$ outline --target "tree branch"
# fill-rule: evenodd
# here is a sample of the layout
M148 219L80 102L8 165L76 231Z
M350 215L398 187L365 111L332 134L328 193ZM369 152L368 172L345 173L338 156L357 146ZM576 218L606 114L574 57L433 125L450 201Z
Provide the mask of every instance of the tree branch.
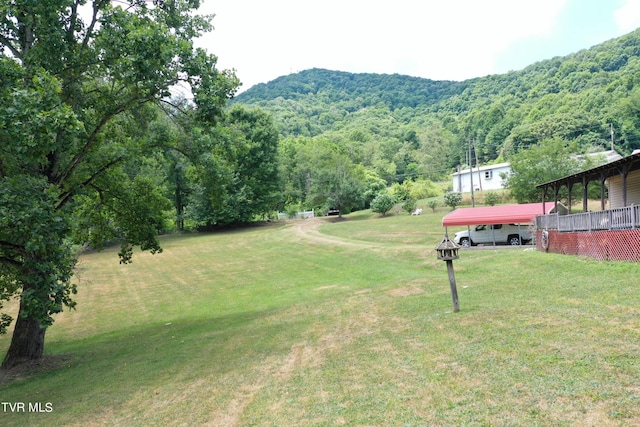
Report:
M97 17L98 13L102 8L109 0L100 0L96 1L94 0L93 5L93 11L90 25L87 28L85 36L82 43L82 50L86 49L92 36L93 36L93 31L97 22Z
M76 188L83 188L87 186L92 184L92 182L102 174L112 167L124 160L124 157L121 156L104 165L99 169L90 177L86 180L77 186ZM70 201L74 194L74 191L69 191L64 193L62 198L56 207L56 211L60 209L65 206L64 205Z
M5 256L0 256L0 263L5 264L7 264L17 268L21 268L23 265L22 263L11 258L3 257Z
M179 104L171 102L170 101L165 99L161 99L159 103L160 108L168 115L166 116L174 117L164 108L163 104L166 104L174 108L180 112L181 113L186 115L188 112Z
M137 102L141 101L143 100L135 98L120 105L111 112L105 114L89 136L86 143L83 148L79 150L75 157L71 160L69 168L62 174L59 183L62 184L68 177L74 173L77 168L83 161L87 152L91 150L96 140L99 133L106 124L113 118L122 112L127 111L130 106Z
M7 38L0 34L0 44L8 48L14 56L18 59L22 61L23 58L21 52L16 49L12 44L12 40Z
M9 249L14 250L20 253L24 253L24 248L20 245L15 244L15 243L4 241L0 241L0 247L8 248Z

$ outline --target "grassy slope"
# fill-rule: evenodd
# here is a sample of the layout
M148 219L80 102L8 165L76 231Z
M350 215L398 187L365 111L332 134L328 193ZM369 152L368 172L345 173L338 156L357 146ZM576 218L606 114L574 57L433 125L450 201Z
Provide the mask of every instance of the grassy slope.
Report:
M61 368L0 386L1 402L52 402L52 413L0 413L1 425L341 425L636 425L640 423L640 289L635 282L640 264L600 262L518 249L463 251L455 265L461 312L453 315L445 264L436 260L432 248L442 239L441 213L412 217L405 215L382 218L360 212L341 222L280 224L224 233L163 238L164 253L157 255L139 254L129 266L118 265L114 250L82 255L79 271L78 311L62 314L46 337L49 355L72 355ZM0 339L0 352L6 350L8 337Z

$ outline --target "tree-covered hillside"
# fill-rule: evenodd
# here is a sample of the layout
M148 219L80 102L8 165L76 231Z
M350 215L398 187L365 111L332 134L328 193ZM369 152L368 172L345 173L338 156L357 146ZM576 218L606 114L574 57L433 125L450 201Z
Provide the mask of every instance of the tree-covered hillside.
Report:
M238 101L245 103L249 103L273 100L279 98L301 100L310 95L320 95L324 101L340 104L344 102L347 109L359 106L374 106L382 102L392 110L404 107L414 108L421 105L437 103L452 96L462 93L468 84L464 82L444 81L435 81L427 79L396 74L392 75L364 73L358 74L314 68L293 75L280 77L266 84L259 84L237 97ZM358 104L348 104L349 99L358 99Z
M533 64L522 70L458 82L440 81L397 75L357 74L315 69L281 77L269 83L256 85L238 96L233 102L259 107L271 113L282 137L327 138L347 153L353 162L374 171L389 183L400 182L413 177L444 178L459 164L466 164L468 147L474 148L480 163L508 160L513 155L545 140L554 139L573 146L575 151L584 152L609 149L613 126L616 148L623 155L640 147L640 29L624 36L564 57L556 57Z

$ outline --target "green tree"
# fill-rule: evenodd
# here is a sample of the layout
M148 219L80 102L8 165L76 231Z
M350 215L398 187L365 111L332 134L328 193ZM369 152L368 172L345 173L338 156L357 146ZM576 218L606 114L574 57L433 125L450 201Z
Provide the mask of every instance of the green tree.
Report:
M539 202L542 196L540 190L536 188L536 185L563 177L580 171L588 167L587 159L577 157L575 144L569 144L558 138L544 140L540 143L518 153L510 159L511 172L505 178L504 186L516 200L518 203ZM566 189L562 188L560 198L567 198ZM552 198L553 195L546 195Z
M379 176L374 170L367 168L365 171L365 188L364 196L365 208L370 207L370 202L374 199L376 195L383 191L386 187L386 181L379 177Z
M445 205L450 207L453 210L462 203L462 193L450 191L444 194L444 201Z
M234 199L236 209L242 214L237 218L242 222L248 221L255 217L263 216L274 210L280 199L280 179L278 161L278 150L279 136L270 115L259 109L250 109L240 106L234 106L226 115L225 125L232 129L235 148L235 194L239 196Z
M330 208L338 209L340 218L344 214L354 210L361 209L364 205L364 194L366 190L365 173L365 169L361 167L357 167L344 155L338 154L326 160L327 160L317 172L316 177L312 182L311 189L312 200L314 200L314 205L320 205Z
M146 106L167 97L170 88L182 80L191 85L198 118L205 123L215 124L222 108L237 86L237 80L232 74L217 71L215 57L193 47L192 39L211 27L208 19L191 13L199 2L185 0L119 3L97 0L91 2L86 20L78 13L86 0L52 0L41 2L19 0L1 2L0 32L0 199L0 299L20 298L20 306L11 342L2 367L9 368L21 362L42 357L46 330L53 322L53 315L75 305L72 296L76 291L71 279L76 256L71 246L72 240L99 248L109 241L121 241L120 261L130 263L134 245L154 253L161 250L156 237L164 219L163 213L169 206L167 200L147 178L131 176L132 166L150 148L143 134L157 110ZM5 331L11 319L4 313L0 330Z
M439 121L433 121L419 134L420 144L415 154L414 154L420 166L420 174L423 179L441 179L444 173L447 169L445 165L451 155L451 143L453 139L451 132L447 131Z
M371 210L376 213L378 213L384 216L395 206L395 198L386 192L384 192L379 194L375 197L371 203Z
M320 172L325 166L328 160L337 154L337 146L325 138L287 138L282 141L280 147L280 162L281 175L285 182L283 191L286 205L299 203L305 209L322 207L323 199L316 205L311 193L312 183L316 181Z
M280 152L280 165L284 182L284 189L286 204L291 204L299 202L304 209L314 208L319 210L338 209L341 215L354 210L363 208L367 197L371 197L371 191L384 185L376 174L361 165L354 164L344 148L331 139L325 137L307 138L288 138L282 141Z
M411 197L407 199L403 202L402 208L403 210L408 213L412 213L416 208L417 204L417 200L415 198Z
M391 188L391 192L396 200L401 201L407 200L407 199L411 198L411 191L413 187L414 182L411 180L407 180L402 183L394 183Z
M188 198L193 189L187 176L187 172L193 158L197 157L193 150L193 138L189 133L195 126L188 114L184 114L184 109L188 110L189 106L182 101L172 100L172 103L179 105L169 107L165 106L163 109L166 114L158 114L156 120L150 124L146 136L149 140L150 146L159 147L152 160L152 167L149 173L153 177L156 184L163 187L165 196L173 202L175 211L175 229L180 230L185 230L185 210Z
M620 135L617 137L620 141L623 150L629 153L640 147L640 89L634 89L630 96L620 101L616 117L620 118L620 124L616 127Z
M417 200L424 199L437 196L442 194L440 190L436 187L434 183L429 180L425 179L419 179L414 181L410 189L410 197Z
M225 117L215 135L209 142L214 145L201 158L201 164L194 169L193 177L199 187L193 198L194 206L190 213L200 226L208 227L221 224L244 223L249 222L274 210L280 199L280 186L278 160L278 134L270 116L258 109L247 109L241 106L235 106L225 113Z

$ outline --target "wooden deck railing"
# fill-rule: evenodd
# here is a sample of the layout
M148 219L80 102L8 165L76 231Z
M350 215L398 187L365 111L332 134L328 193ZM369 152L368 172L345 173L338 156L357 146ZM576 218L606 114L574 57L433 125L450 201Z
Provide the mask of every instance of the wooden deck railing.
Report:
M640 228L640 206L629 206L627 207L607 210L565 215L552 214L536 216L536 225L537 229L548 230L557 230L561 232L589 231L608 230L616 230Z

